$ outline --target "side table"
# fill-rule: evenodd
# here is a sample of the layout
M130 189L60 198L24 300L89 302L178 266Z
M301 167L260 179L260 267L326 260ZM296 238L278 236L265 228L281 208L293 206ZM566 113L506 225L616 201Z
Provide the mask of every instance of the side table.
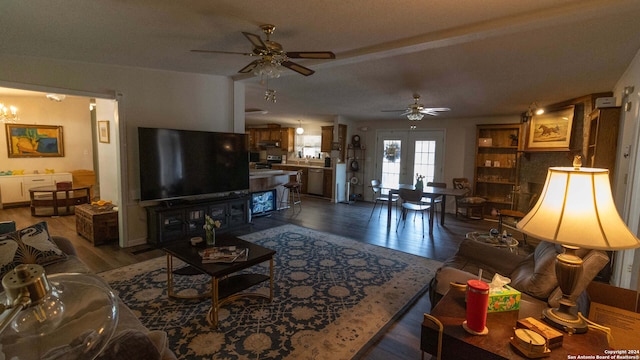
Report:
M490 331L486 336L471 335L463 329L462 324L466 317L465 296L464 288L452 287L431 311L431 315L435 317L443 324L442 347L442 359L527 359L510 344L510 337L514 335L514 329L518 319L529 317L540 318L542 309L546 308L546 304L523 293L519 310L491 313L487 314L487 327ZM564 335L562 347L552 349L550 355L544 359L570 359L569 355L605 355L605 350L611 348L604 332L590 329L586 334ZM422 323L420 347L422 351L435 355L437 351L438 330L433 323L426 321Z
M78 234L92 242L93 245L99 245L111 240L118 240L119 236L118 217L118 212L113 210L113 206L98 206L87 204L83 204L75 207L76 223L76 230Z

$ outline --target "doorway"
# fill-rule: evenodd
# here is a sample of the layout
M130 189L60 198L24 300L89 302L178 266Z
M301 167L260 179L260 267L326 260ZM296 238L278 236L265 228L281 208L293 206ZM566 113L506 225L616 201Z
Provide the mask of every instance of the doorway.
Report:
M377 133L375 169L374 177L380 179L385 188L396 188L400 184L414 184L418 173L425 177L423 182L443 181L444 137L444 130L410 130L406 131L384 130Z

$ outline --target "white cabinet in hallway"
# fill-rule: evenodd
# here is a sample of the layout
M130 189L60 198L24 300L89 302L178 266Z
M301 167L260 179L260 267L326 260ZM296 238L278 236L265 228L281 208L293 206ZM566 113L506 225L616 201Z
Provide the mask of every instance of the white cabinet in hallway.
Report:
M30 196L29 189L36 187L54 185L59 182L66 181L72 181L72 175L69 173L57 173L53 174L41 174L19 175L0 176L0 198L3 204L30 202Z

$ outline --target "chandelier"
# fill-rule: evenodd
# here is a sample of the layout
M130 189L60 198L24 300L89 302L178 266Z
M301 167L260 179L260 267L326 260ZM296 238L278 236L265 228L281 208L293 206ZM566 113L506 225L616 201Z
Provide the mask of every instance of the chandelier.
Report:
M261 60L259 60L253 70L253 74L260 77L262 82L263 78L271 79L275 78L279 78L283 70L281 63L286 60L286 56L266 56Z
M14 106L8 106L8 107L1 103L0 104L0 120L4 123L16 123L19 119L17 112L18 109Z
M424 115L424 114L421 113L419 108L415 107L413 107L409 113L407 115L408 120L413 121L419 121L423 119Z

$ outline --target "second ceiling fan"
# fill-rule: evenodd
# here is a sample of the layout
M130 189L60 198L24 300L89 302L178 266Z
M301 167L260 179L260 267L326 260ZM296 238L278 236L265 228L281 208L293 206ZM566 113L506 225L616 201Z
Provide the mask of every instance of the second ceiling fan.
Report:
M260 26L265 36L265 41L258 35L246 32L241 33L253 44L253 50L249 53L209 50L191 50L192 52L211 53L232 54L261 57L253 61L241 69L238 73L248 73L257 72L261 75L265 75L271 77L277 77L275 73L279 66L283 66L294 71L306 76L312 75L315 71L294 62L289 59L335 59L335 53L328 51L309 51L305 52L299 51L289 51L285 52L282 45L269 39L276 27L270 24L266 24Z
M416 121L422 120L424 115L437 116L439 112L444 112L451 110L448 108L428 108L419 103L420 95L416 93L413 95L414 103L409 105L406 109L400 110L382 110L382 112L403 112L399 115L403 116L406 115L409 120Z

